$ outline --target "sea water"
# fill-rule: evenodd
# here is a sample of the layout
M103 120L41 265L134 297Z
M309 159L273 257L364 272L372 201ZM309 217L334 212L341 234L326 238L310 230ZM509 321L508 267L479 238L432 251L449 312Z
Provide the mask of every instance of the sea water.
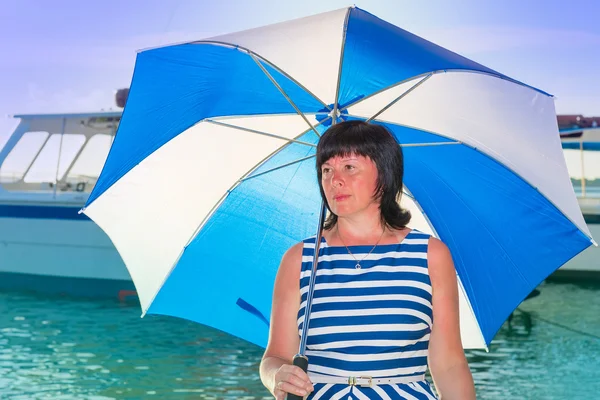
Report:
M98 301L17 293L0 293L0 399L86 399L97 400L120 399L263 399L272 398L260 382L258 370L262 349L218 331L187 321L162 316L146 316L141 320L139 306L134 303L123 304L112 300ZM545 283L539 287L542 294L523 303L515 313L510 324L505 322L488 350L467 351L467 358L473 374L479 399L600 399L600 285L581 285L569 283Z

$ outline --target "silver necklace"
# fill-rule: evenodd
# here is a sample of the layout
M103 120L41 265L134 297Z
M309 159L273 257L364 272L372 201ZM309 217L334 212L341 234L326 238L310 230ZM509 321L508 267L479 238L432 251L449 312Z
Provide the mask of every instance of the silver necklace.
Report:
M353 257L356 262L355 268L357 269L361 269L361 265L360 263L364 261L373 251L379 243L381 240L385 232L385 226L384 228L381 235L375 244L366 256L365 256L359 261L350 250L346 244L341 236L339 229L339 226L336 225L336 231L337 229L338 236L346 248L349 254Z

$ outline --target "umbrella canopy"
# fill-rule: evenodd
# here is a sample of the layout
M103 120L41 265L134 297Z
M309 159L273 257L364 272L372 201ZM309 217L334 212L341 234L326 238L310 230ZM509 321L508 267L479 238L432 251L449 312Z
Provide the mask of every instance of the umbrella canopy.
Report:
M573 191L563 156L552 97L416 36L355 7L200 41L147 50L138 53L131 89L117 134L101 175L84 210L111 238L128 268L137 289L143 312L171 315L204 323L259 345L266 346L273 284L281 256L290 246L316 233L321 202L315 172L315 147L321 134L334 120L361 119L385 125L404 148L406 194L402 201L415 215L411 226L440 237L452 251L459 279L461 329L464 348L486 347L509 314L543 279L592 243Z

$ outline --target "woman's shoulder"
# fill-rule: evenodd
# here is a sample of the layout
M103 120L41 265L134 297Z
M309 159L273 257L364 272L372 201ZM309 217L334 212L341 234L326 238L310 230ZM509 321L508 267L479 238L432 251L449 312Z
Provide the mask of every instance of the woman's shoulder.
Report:
M288 248L282 257L277 274L276 283L276 287L280 287L282 285L287 288L296 287L301 271L302 255L304 246L304 242L299 242Z
M409 238L412 244L427 244L427 258L430 271L439 269L446 270L454 270L452 258L449 248L443 241L431 234L412 228L406 235L404 239Z
M285 252L282 258L281 266L295 270L301 268L302 260L304 255L308 256L313 255L316 243L316 235L304 239L300 242L293 245Z
M305 248L307 244L310 244L309 239L306 239L293 245L287 249L282 258L281 263L281 268L292 269L299 269L302 261L302 256ZM314 247L314 238L312 241Z
M306 244L306 241L302 241L295 244L288 248L284 254L284 258L296 257L301 256L301 255Z
M444 242L432 235L429 235L428 244L428 254L433 257L445 259L446 258L451 257L450 252L448 246Z
M456 273L451 253L447 245L439 239L431 236L429 240L428 250L427 253L429 274L432 280L432 284L435 286L442 284L455 284L455 277Z

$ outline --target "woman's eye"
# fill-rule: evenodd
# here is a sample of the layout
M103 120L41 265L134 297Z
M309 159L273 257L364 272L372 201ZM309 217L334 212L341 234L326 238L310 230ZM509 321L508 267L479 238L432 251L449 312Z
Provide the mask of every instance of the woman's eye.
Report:
M324 168L323 170L322 168L322 173L325 174L329 173L330 171L330 169L328 168Z
M346 169L348 170L352 170L356 168L352 165L346 165Z

